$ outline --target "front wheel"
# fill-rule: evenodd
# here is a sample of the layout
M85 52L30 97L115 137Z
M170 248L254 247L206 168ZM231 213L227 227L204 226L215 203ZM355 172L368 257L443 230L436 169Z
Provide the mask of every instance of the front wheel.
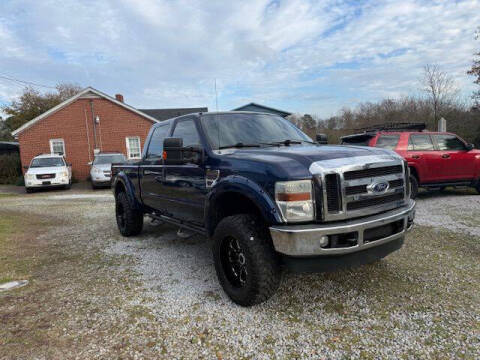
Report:
M116 197L116 201L115 205L117 225L120 232L123 236L127 237L137 235L142 231L143 225L143 213L132 206L129 202L127 196L125 192L120 192Z
M412 175L410 177L410 197L411 199L415 199L417 197L418 193L418 182L416 177Z
M243 306L251 306L266 301L275 293L281 282L281 269L278 257L273 248L267 229L250 215L242 214L224 218L218 225L213 236L213 255L216 271L219 281L227 295L236 303Z

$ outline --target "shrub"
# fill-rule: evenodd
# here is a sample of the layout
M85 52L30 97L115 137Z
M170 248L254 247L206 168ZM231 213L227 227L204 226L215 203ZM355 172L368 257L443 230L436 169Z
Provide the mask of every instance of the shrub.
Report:
M19 154L15 153L7 154L0 155L0 184L16 184L18 177L22 176L21 168L21 164Z

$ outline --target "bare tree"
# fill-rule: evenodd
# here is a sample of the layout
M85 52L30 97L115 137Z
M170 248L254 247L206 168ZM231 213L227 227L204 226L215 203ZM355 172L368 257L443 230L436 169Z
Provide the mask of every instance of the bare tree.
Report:
M480 86L480 51L475 54L476 58L473 61L472 67L467 73L475 77L474 83ZM480 110L480 90L478 90L473 93L472 98L474 99L475 103L475 109L476 109ZM479 26L476 32L475 39L480 40L480 28Z
M458 93L458 90L452 77L445 72L441 71L438 65L433 65L427 64L424 68L424 73L421 82L423 87L423 91L426 93L432 109L433 115L433 125L435 126L442 115L453 103Z

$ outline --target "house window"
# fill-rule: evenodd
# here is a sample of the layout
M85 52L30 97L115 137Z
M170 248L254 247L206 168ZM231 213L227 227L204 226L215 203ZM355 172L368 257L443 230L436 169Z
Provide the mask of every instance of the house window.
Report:
M65 147L64 140L62 139L51 139L50 142L50 152L53 154L61 155L65 155Z
M140 159L141 157L141 153L140 138L138 137L127 137L126 139L127 155L128 159Z

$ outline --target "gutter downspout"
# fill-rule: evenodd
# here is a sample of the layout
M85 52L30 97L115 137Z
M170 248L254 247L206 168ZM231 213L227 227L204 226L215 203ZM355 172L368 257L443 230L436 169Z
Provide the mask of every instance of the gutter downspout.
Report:
M90 100L90 104L92 116L93 127L94 139L94 152L96 148L97 149L96 129L95 118L94 109L93 100Z

